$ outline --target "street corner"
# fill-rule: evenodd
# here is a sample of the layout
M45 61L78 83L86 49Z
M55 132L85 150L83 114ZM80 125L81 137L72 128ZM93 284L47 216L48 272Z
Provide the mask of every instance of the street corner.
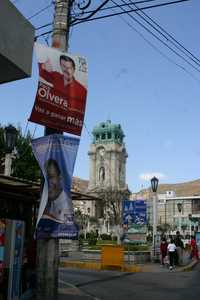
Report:
M193 270L197 265L198 263L199 265L199 260L195 260L191 262L187 265L182 267L181 267L177 269L177 272L188 272Z

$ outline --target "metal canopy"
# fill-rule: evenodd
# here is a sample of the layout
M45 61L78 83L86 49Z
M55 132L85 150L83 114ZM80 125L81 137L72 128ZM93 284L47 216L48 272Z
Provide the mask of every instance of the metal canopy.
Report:
M0 201L4 198L13 198L13 201L20 199L27 202L39 202L38 200L40 197L40 182L34 182L14 177L7 176L3 175L0 175ZM74 201L93 201L100 200L99 198L89 194L78 192L73 189L71 189L72 199Z

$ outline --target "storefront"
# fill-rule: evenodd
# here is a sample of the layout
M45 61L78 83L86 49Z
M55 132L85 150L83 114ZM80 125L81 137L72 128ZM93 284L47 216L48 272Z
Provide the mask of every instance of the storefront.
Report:
M38 203L37 199L39 199L39 184L2 175L0 175L0 299L7 299L7 294L12 295L12 299L20 294L21 284L21 280L20 282L22 261L24 250L24 245L27 245L32 238L36 220L36 214Z

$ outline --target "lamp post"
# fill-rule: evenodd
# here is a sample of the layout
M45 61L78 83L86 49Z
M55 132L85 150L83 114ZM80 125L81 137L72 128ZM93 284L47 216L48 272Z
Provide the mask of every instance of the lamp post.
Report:
M90 232L90 209L88 206L87 211L87 231Z
M192 224L192 214L190 214L189 213L188 218L190 222L190 226L189 224L190 232L189 230L190 234L190 240L191 242L192 229L191 230Z
M153 194L153 255L155 260L156 252L155 246L156 242L157 226L157 192L158 184L159 180L154 176L151 180L151 187Z
M177 204L177 208L179 213L179 232L181 232L181 216L183 205L183 203L182 202L178 202Z
M4 133L4 139L6 147L5 164L4 174L5 176L9 176L11 175L12 157L12 153L14 149L16 143L18 132L16 128L14 126L10 125L6 127L5 126Z

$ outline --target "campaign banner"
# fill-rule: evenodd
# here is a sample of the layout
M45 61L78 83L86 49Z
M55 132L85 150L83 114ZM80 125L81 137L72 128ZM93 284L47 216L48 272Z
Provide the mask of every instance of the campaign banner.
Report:
M145 225L147 222L147 206L145 201L143 200L137 200L135 201L134 202L135 206L134 211L134 223L140 225Z
M83 124L86 105L87 89L87 64L86 59L80 56L73 56L69 54L50 47L35 43L35 50L39 68L39 79L38 88L34 105L29 120L36 123L52 128L80 136L81 134Z
M134 201L126 200L124 200L123 203L123 224L129 225L133 223L134 223Z
M128 200L124 200L123 203L123 224L128 225L130 225L129 226L133 224L144 225L147 223L147 208L146 204L144 200L138 200L132 201Z
M32 146L33 152L39 164L44 176L44 185L40 204L36 229L36 239L57 238L77 239L78 233L78 228L74 221L74 212L72 203L71 192L72 175L73 173L75 161L80 140L76 138L62 135L60 134L55 134L36 139L32 141Z

